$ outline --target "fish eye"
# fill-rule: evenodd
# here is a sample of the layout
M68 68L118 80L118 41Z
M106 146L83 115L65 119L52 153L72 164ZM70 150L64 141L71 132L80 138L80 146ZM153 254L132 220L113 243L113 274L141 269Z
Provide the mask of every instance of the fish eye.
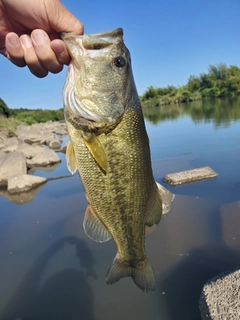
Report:
M124 58L122 57L116 57L113 62L114 62L114 65L119 68L121 68L125 66L126 62Z

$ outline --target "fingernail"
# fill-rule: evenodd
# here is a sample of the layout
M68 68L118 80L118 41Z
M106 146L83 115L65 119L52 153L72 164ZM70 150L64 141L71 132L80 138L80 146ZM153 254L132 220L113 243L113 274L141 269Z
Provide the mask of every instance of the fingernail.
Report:
M54 50L55 54L59 56L65 54L66 52L65 51L65 47L64 46L59 44L59 45L54 47Z
M19 45L19 37L15 34L10 34L12 35L8 36L8 41L11 45L15 47Z
M20 38L21 43L25 48L29 48L32 47L32 43L30 37L27 35L22 35Z
M46 43L46 37L44 32L38 31L33 31L31 35L33 40L34 41L36 45L42 45Z

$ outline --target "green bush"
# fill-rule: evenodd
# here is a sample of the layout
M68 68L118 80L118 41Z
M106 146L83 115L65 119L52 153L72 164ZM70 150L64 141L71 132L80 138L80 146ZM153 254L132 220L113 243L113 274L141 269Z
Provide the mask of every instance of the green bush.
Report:
M141 98L140 96L143 106L156 105L156 100L161 105L175 103L186 102L208 98L220 97L227 96L232 96L240 93L240 70L237 66L233 66L227 67L226 64L221 63L216 65L210 65L208 69L208 73L203 73L198 76L191 75L188 81L187 85L176 88L175 86L168 86L164 88L157 88L149 87L147 91L146 91Z

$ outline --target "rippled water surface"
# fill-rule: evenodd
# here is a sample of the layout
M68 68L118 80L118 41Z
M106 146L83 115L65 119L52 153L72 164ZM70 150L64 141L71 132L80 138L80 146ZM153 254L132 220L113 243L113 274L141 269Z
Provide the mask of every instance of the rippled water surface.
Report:
M157 280L157 291L143 294L134 284L131 278L126 278L111 286L105 284L105 275L116 253L114 240L102 244L91 241L84 233L82 223L85 210L87 205L80 179L76 176L49 181L43 186L30 194L23 194L11 199L7 193L2 192L0 198L0 320L120 320L124 319L153 320L200 320L198 301L204 283L218 274L240 264L240 99L226 99L217 101L199 102L184 105L145 109L144 113L151 146L154 175L157 181L176 194L171 210L162 220L154 232L146 238L147 251L155 271ZM220 174L215 179L174 187L166 186L162 181L165 174L209 165ZM35 174L49 177L69 175L66 168L64 157L62 155L62 163L52 171L45 172L38 170Z

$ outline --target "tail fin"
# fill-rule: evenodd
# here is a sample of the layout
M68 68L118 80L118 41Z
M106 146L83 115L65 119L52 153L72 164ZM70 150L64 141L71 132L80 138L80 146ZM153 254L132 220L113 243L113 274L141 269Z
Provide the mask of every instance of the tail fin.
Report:
M131 266L126 264L118 258L118 253L113 262L113 263L106 276L106 280L107 284L112 284L124 277L131 276L136 285L142 290L147 292L151 290L155 290L156 288L156 282L153 270L150 263L147 258L143 261L139 262L136 266Z

